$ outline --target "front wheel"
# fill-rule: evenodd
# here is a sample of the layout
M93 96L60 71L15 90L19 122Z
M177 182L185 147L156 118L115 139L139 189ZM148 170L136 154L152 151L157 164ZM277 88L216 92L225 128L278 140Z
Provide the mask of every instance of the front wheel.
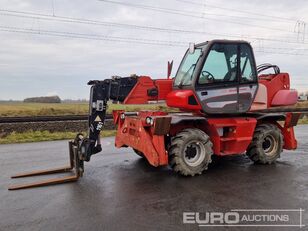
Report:
M266 164L270 164L274 162L279 158L281 153L283 149L283 137L280 129L276 125L272 124L262 124L257 126L254 133L253 139L246 152L246 154L250 159L256 163Z
M211 162L211 157L213 153L212 148L212 144L210 140L208 135L199 129L191 128L182 131L172 138L171 143L169 150L169 164L174 171L186 176L193 176L197 174L201 174L205 170L206 170Z

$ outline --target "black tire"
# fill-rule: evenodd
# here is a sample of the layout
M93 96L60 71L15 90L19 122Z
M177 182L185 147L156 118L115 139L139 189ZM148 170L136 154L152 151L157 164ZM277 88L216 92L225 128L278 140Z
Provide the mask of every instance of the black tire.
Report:
M212 143L210 140L208 135L202 131L194 128L185 129L172 138L171 143L169 150L169 164L174 171L182 175L189 176L193 176L197 174L201 174L205 170L206 170L211 162L211 157L213 153L212 148Z
M268 124L262 124L257 126L254 133L253 139L251 143L247 149L246 154L253 162L261 164L270 164L275 162L280 156L280 154L283 150L283 137L280 129L276 125L267 123Z
M138 150L133 148L133 151L139 156L143 158L145 158L143 152L142 152Z

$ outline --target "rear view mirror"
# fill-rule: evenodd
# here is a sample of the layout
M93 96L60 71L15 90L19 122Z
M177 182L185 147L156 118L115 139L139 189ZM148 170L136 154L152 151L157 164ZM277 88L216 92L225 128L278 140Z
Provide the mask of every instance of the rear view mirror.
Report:
M189 43L189 53L192 54L195 52L195 44L193 43Z
M168 66L167 75L168 80L169 79L171 75L173 64L173 59L170 63L168 60Z

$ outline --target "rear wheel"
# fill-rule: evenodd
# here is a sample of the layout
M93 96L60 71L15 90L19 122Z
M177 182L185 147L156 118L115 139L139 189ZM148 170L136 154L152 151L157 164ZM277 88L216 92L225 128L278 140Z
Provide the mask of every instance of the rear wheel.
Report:
M192 128L190 129L186 129L181 132L179 132L176 136L172 138L171 143L169 150L169 164L174 171L186 176L193 176L197 174L201 174L205 170L206 170L211 162L211 157L213 153L212 148L212 144L210 140L208 135L199 129Z
M256 163L266 164L270 164L274 162L279 158L281 153L283 149L283 137L280 129L276 125L270 124L262 124L257 126L251 143L248 148L246 153L249 158Z

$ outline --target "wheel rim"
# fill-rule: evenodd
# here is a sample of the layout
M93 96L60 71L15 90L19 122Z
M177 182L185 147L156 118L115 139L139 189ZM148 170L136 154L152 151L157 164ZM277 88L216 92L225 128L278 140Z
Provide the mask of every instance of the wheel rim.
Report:
M277 146L278 145L276 139L271 135L267 135L263 140L262 147L264 151L267 156L274 156L276 152Z
M184 160L186 164L192 167L195 167L201 164L203 161L205 157L205 149L201 142L197 141L191 141L185 145L184 152Z

